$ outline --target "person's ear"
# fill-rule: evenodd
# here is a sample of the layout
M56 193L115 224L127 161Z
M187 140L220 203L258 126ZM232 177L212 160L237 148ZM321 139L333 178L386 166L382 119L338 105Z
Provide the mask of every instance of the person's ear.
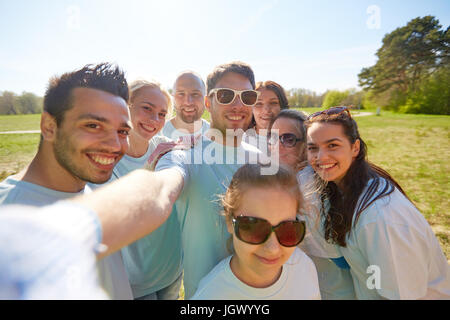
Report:
M44 111L41 116L41 120L40 124L41 134L44 140L52 142L55 138L56 137L57 125L55 117L54 117L47 112Z
M209 96L205 96L204 101L205 106L209 113L210 112L211 114L211 110L210 110L212 102Z
M356 139L355 143L352 146L352 157L355 158L357 157L360 151L360 139Z

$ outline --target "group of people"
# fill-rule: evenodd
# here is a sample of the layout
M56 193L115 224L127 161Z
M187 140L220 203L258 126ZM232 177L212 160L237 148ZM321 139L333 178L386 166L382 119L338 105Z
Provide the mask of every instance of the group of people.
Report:
M450 270L441 248L430 226L396 181L384 170L367 160L367 147L360 135L356 122L346 107L335 107L308 115L290 108L283 87L272 81L256 82L252 67L240 61L217 66L204 82L196 72L186 71L177 76L171 94L155 81L137 80L129 84L118 67L107 63L87 66L51 79L46 92L41 120L41 137L37 153L26 169L0 182L0 298L13 299L178 299L181 284L188 299L450 299ZM202 118L205 109L210 113L210 123Z

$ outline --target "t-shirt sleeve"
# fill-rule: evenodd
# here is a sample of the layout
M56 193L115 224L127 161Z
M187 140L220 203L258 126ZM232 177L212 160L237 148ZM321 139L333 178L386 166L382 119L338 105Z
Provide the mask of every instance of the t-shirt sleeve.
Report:
M107 297L98 285L98 280L96 270L96 253L100 248L102 234L100 222L96 214L88 208L65 201L41 208L22 206L3 206L4 213L0 217L0 288L5 288L0 294L12 299L103 299ZM11 289L21 287L17 292Z
M370 210L383 210L382 214L378 214L376 219L362 226L357 231L356 237L357 243L368 262L368 277L366 285L370 286L377 290L378 294L389 299L417 299L425 297L427 290L428 264L430 260L426 237L418 228L389 218L389 216L393 216L397 215L395 206L384 206L381 208L376 201Z
M156 166L155 171L160 171L166 169L174 169L178 171L182 175L184 182L185 186L189 177L189 172L187 164L188 163L186 153L186 151L180 150L176 150L169 152L160 158Z

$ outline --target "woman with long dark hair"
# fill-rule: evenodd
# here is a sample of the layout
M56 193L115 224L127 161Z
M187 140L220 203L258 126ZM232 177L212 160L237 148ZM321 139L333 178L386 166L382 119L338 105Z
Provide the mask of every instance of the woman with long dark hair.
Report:
M448 264L440 246L430 226L399 185L387 172L367 160L367 147L359 134L357 124L346 107L335 107L310 115L305 123L307 134L307 155L309 164L314 171L314 189L319 192L320 216L318 220L322 227L325 240L335 245L349 266L357 299L425 299L450 298L450 273Z

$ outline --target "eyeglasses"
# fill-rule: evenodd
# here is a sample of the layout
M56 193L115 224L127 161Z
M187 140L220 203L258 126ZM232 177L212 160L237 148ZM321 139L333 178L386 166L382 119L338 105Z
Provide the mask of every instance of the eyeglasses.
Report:
M216 88L212 89L209 95L215 94L216 99L220 104L227 105L231 104L235 99L236 95L239 95L240 99L244 105L249 106L253 106L256 102L260 94L260 92L253 90L237 90L226 88Z
M281 135L278 138L283 146L288 148L292 148L296 145L298 141L302 141L302 139L297 137L295 134L291 133L285 133ZM271 133L270 138L268 141L269 144L274 145L277 143L277 136L275 133Z
M349 110L347 107L334 107L321 111L316 112L312 114L307 117L307 120L311 120L310 119L320 115L322 114L329 115L335 115L340 114L344 112L348 112L347 113L350 118L352 118Z
M238 239L246 243L256 245L261 244L268 240L272 232L275 232L277 238L280 245L287 247L292 247L298 245L303 239L305 235L305 222L300 220L288 221L282 221L277 226L273 226L265 219L247 216L239 216L232 219L235 234Z

